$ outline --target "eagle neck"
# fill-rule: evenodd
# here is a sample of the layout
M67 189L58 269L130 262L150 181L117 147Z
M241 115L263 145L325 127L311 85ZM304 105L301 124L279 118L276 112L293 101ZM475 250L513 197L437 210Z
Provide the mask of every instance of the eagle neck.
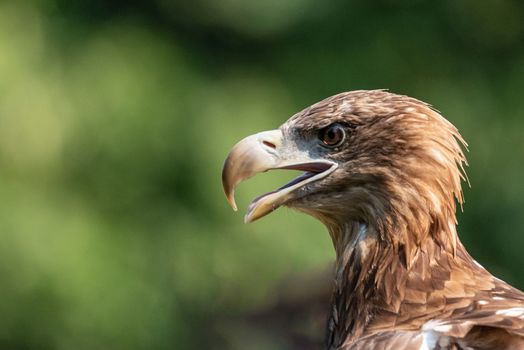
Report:
M391 241L383 238L391 236L391 232L383 233L365 223L357 221L350 221L344 224L328 226L336 251L336 261L331 316L329 322L328 344L330 349L336 349L364 335L382 328L397 326L400 320L413 319L422 321L427 315L426 310L412 306L425 303L434 290L438 290L439 298L445 296L445 283L451 279L455 269L460 269L464 279L464 273L479 274L479 269L457 238L456 246L443 246L439 240L433 238L436 234L428 232L425 239L415 247L410 261L406 260L405 246L401 243ZM438 274L437 280L432 274ZM430 225L430 229L437 229Z
M327 225L335 247L336 255L334 286L331 315L328 326L328 341L329 349L337 349L349 339L356 339L362 335L373 314L373 305L376 298L375 285L375 278L378 260L374 256L377 252L376 246L378 236L374 230L365 223L357 221L350 221L342 225Z

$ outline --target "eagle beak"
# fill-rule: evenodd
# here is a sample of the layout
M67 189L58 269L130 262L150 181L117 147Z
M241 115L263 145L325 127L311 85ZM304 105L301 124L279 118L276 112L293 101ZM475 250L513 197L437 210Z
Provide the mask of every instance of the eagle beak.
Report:
M246 137L235 145L227 156L222 173L222 181L227 200L236 212L237 208L234 197L235 188L241 182L259 173L274 169L283 169L302 170L306 172L275 191L270 192L256 198L249 206L245 218L246 223L254 221L270 213L294 197L295 190L327 176L338 167L336 163L323 159L312 159L307 152L300 151L295 147L287 147L281 130L270 130Z

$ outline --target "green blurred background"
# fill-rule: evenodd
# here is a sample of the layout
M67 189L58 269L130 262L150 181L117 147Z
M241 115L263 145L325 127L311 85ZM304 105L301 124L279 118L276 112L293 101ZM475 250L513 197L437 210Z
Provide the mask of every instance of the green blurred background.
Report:
M473 187L465 189L466 203L460 217L459 233L471 253L494 274L524 289L524 39L524 3L518 0L376 1L251 0L131 1L12 0L0 2L0 312L0 349L290 349L284 337L276 337L238 321L269 306L281 281L324 268L333 258L331 243L323 227L309 217L283 209L252 225L243 225L241 213L232 213L223 196L220 180L221 165L230 147L243 136L280 125L292 114L329 95L355 89L385 88L430 102L460 129L469 144L469 176ZM252 197L277 186L293 175L276 173L254 179L239 188L237 199L243 212Z

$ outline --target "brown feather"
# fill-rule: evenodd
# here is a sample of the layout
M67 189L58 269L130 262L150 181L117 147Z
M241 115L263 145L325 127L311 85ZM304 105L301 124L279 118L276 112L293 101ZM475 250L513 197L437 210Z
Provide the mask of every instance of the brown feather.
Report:
M524 294L494 277L471 258L461 243L456 232L456 200L462 207L463 199L460 181L468 181L464 169L466 160L462 149L466 144L455 127L427 104L410 97L393 94L382 90L343 93L324 100L295 115L280 129L296 138L306 137L335 122L350 124L354 130L347 145L326 156L342 165L335 173L318 184L325 189L286 204L315 216L328 227L337 255L332 313L329 323L328 349L420 349L498 349L524 349Z

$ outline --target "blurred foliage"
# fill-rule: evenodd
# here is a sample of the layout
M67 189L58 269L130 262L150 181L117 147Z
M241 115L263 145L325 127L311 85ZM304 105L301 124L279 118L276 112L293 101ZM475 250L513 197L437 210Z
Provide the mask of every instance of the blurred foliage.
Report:
M220 182L221 164L231 145L249 133L276 127L302 108L334 93L361 88L385 88L429 101L459 128L469 144L471 188L465 188L466 204L460 218L459 233L472 254L496 275L524 289L524 181L524 78L524 4L517 0L461 1L338 1L321 3L310 0L275 1L199 0L188 2L161 0L123 1L14 0L0 2L0 256L0 349L247 349L288 348L282 338L276 343L260 334L230 335L246 330L225 330L223 321L262 308L271 300L273 288L283 279L326 265L334 256L325 229L309 217L281 209L264 220L248 226L225 205ZM261 192L278 186L290 174L267 174L240 188L238 198L242 207Z

